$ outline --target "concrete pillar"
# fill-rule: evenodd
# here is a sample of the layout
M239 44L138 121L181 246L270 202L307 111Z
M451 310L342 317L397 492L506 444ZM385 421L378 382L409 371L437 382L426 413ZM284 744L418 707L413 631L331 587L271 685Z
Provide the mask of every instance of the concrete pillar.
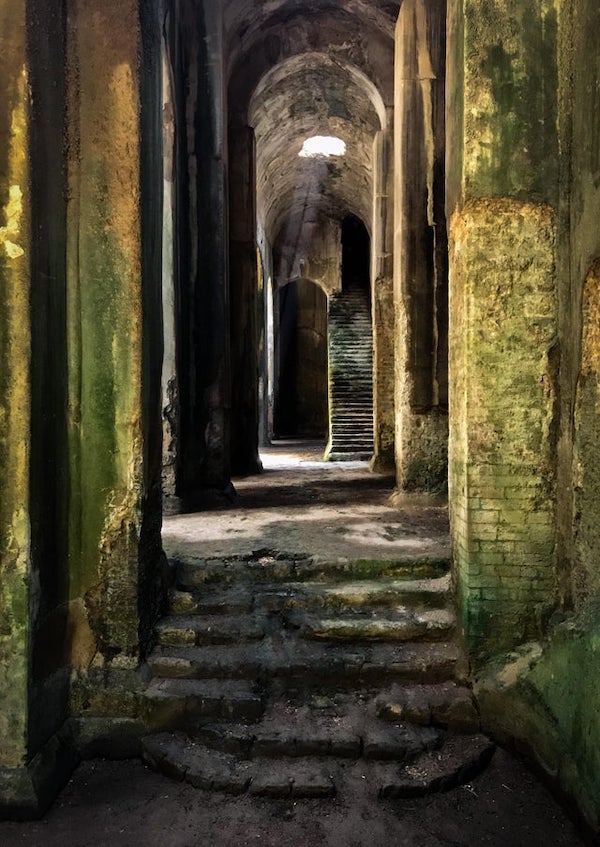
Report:
M232 470L234 474L259 473L262 468L258 453L259 410L258 359L258 277L256 205L255 144L253 128L232 126L229 131L229 248L231 367L231 452Z
M395 466L394 443L395 434L394 399L394 317L393 294L394 183L392 110L388 110L386 129L378 132L374 141L374 196L372 234L372 262L371 277L373 332L373 382L374 450L371 468L377 472L393 471Z
M557 3L469 2L454 0L449 4L448 129L448 167L447 200L450 247L450 502L455 574L464 631L474 656L479 658L539 635L553 606L555 586L555 487L558 426L557 261L556 212L558 191L557 82Z
M395 105L395 186L394 289L396 332L396 425L395 444L398 487L402 489L435 492L445 491L447 479L447 247L444 204L445 0L427 4L422 0L407 0L402 6L396 30Z

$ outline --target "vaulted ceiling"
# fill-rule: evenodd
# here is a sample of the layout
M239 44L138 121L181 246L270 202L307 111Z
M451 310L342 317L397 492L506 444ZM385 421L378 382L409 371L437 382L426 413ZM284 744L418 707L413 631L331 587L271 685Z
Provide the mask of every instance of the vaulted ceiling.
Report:
M400 4L396 2L369 2L365 0L227 0L225 8L225 36L228 47L229 83L228 95L230 124L254 126L257 146L257 215L271 242L290 229L289 220L316 220L320 215L341 220L348 214L358 215L369 227L373 192L373 142L376 132L385 128L393 98L394 28ZM333 135L346 142L346 156L326 158L299 158L298 154L307 138L317 135Z

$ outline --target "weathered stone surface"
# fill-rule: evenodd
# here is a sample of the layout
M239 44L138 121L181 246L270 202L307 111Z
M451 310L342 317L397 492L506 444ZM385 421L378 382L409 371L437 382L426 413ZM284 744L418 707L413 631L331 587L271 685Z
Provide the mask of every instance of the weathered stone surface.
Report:
M364 616L325 618L307 618L302 626L302 634L305 638L317 640L346 641L395 642L426 640L438 640L451 637L454 627L454 615L445 609L427 613L412 613L407 610L404 614L399 613L391 619L383 616L376 617L372 614Z
M366 759L403 761L410 761L425 750L430 750L440 746L442 742L442 734L431 728L419 728L405 724L400 726L375 729L367 728L363 744L363 754Z
M221 680L155 679L148 688L141 703L141 709L149 726L160 727L180 726L200 718L207 719L244 720L253 721L259 718L263 710L262 698L254 692L252 686L243 681Z
M139 757L141 750L141 739L147 732L146 724L138 718L110 717L82 717L71 719L71 730L75 747L82 758L100 758L123 759Z
M453 676L458 653L453 643L440 643L367 644L358 648L354 645L339 645L334 652L324 645L288 639L282 642L270 639L255 646L164 647L154 651L149 660L153 673L158 677L177 679L259 679L268 675L279 680L332 683L343 686L360 683L399 679L412 679L435 681Z
M468 689L457 685L453 682L447 682L432 686L396 686L388 693L377 698L377 713L380 718L397 722L406 721L422 725L434 725L460 732L476 732L479 728L479 717L472 692Z
M555 213L549 206L497 199L470 201L451 221L452 288L450 297L454 354L452 422L450 444L451 485L453 490L452 534L456 563L456 579L463 626L472 651L489 654L535 636L553 601L555 581L554 453L557 421L556 346L557 318Z
M344 582L338 585L316 583L290 584L284 594L284 608L327 608L340 610L370 606L393 606L398 607L402 604L421 604L434 607L444 606L448 600L449 584L449 577L445 576L437 579L401 580L386 578L375 580L364 580L353 582Z
M307 798L330 797L335 796L336 790L333 778L326 768L316 763L292 762L280 761L273 763L270 759L262 762L255 762L252 766L252 781L249 789L250 793L258 796Z
M482 735L452 738L448 739L442 748L425 754L413 763L400 768L392 769L386 773L382 772L378 775L380 782L379 796L385 799L403 798L420 796L437 791L447 791L473 778L487 766L493 754L495 745Z
M0 59L0 148L3 152L0 173L0 349L0 372L4 375L0 384L0 474L4 482L0 508L0 687L6 699L0 715L0 767L19 770L25 764L27 750L29 603L28 576L31 565L29 510L29 455L28 442L30 427L30 336L29 317L30 279L32 255L29 161L30 149L30 128L28 124L28 68L26 52L26 3L12 1L0 12L0 26L6 35Z
M260 617L238 617L223 615L211 617L185 617L179 616L161 619L157 627L158 643L165 646L216 644L253 642L261 640L265 633L265 619Z

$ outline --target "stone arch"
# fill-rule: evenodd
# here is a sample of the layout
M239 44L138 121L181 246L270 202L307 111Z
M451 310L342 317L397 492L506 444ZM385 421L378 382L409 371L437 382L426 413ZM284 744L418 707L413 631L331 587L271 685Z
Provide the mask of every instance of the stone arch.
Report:
M378 229L373 251L378 294L389 305L391 288L391 264L380 261L391 249L391 193L378 177L386 165L391 165L385 140L390 134L393 97L393 34L390 15L368 15L366 4L349 2L308 15L304 9L288 5L262 17L260 27L236 25L228 17L234 6L240 11L245 4L230 4L225 13L225 30L232 46L228 58L228 91L230 187L230 209L236 212L230 242L231 357L234 380L232 387L233 452L242 441L240 463L244 469L258 465L257 447L247 434L258 430L258 401L255 412L250 395L258 394L258 379L254 356L248 355L260 334L251 322L259 310L253 253L257 223L265 230L270 248L282 242L281 232L287 229L290 247L296 248L297 238L324 217L339 221L349 212L365 221L368 230ZM303 141L312 134L336 135L352 141L346 161L300 160L297 156ZM390 308L388 326L380 319L377 366L389 367L393 357L393 315ZM376 408L389 419L377 431L393 434L393 401L385 403L382 392L393 393L383 377L376 381L382 394ZM329 98L319 105L302 103L325 80ZM280 105L284 89L287 98L284 116ZM386 179L393 178L386 167ZM384 314L381 307L372 313Z

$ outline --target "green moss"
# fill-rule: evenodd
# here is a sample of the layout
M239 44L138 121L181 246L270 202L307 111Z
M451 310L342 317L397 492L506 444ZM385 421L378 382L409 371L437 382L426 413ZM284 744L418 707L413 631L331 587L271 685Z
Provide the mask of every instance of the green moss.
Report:
M557 52L558 21L555 0L545 0L532 5L512 1L504 6L487 2L466 3L467 100L472 109L467 108L467 150L471 141L473 156L468 165L470 189L477 196L502 196L556 203L558 196L558 147L557 124L558 85Z
M425 492L433 494L445 494L448 489L448 480L447 463L443 457L436 459L435 456L431 462L423 458L419 458L409 462L406 470L406 474L404 484L405 489L410 492Z

